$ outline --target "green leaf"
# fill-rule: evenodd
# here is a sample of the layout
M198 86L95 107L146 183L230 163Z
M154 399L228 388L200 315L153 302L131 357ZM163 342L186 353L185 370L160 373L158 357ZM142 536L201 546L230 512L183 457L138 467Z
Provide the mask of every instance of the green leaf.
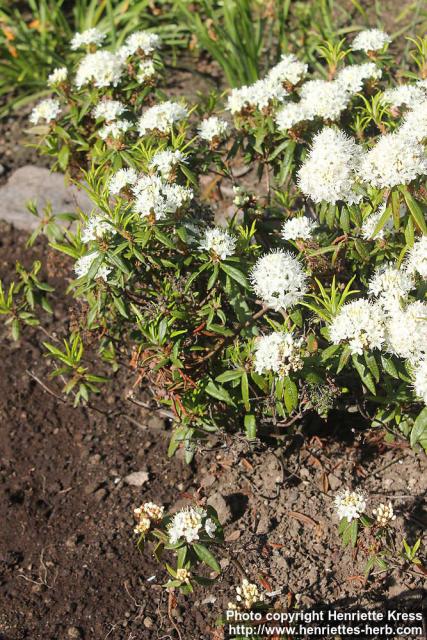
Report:
M284 398L286 409L290 413L297 407L298 403L298 390L296 385L291 379L287 377L284 381Z
M244 288L249 288L249 284L247 279L245 275L238 269L226 263L221 263L221 269L228 275L237 282Z
M228 382L234 380L235 380L241 377L243 373L243 370L230 370L221 374L215 378L216 381L221 383Z
M203 563L210 567L215 571L219 573L221 572L221 568L214 555L210 552L208 548L203 545L195 542L192 546L193 549L196 554Z
M419 443L427 453L427 407L425 407L416 418L413 428L410 435L410 443L412 447Z
M205 392L217 399L226 403L231 406L236 406L227 390L223 387L215 384L211 379L205 387Z
M357 355L353 354L352 357L353 364L361 379L363 383L373 395L376 395L376 390L375 386L374 381L371 374L367 369L364 363L359 360Z
M250 440L252 440L256 438L256 422L255 415L251 414L246 414L244 418L244 424L246 437Z
M427 226L424 215L420 207L413 197L409 192L406 187L401 187L400 189L403 194L405 201L410 212L415 222L422 232L423 234L427 234Z

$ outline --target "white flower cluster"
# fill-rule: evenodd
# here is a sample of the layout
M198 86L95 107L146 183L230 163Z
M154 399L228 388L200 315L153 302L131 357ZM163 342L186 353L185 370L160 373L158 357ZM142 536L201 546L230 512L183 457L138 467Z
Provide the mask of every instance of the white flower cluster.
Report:
M382 102L389 105L394 108L397 108L402 106L411 107L417 107L419 103L426 99L427 95L427 90L422 85L418 84L409 85L407 84L403 84L385 91L382 97Z
M96 106L93 111L93 117L97 119L102 119L111 122L115 120L127 110L126 106L121 102L117 100L110 100L104 99L99 102Z
M316 226L315 222L306 216L300 216L298 217L291 218L284 222L281 232L281 237L285 240L295 240L299 239L306 240L311 237Z
M179 582L184 583L188 584L190 581L191 574L189 570L185 568L178 568L176 572L176 580L181 581Z
M117 52L120 57L126 59L135 54L141 54L147 57L152 56L156 50L161 47L161 38L156 34L146 31L138 31L131 34Z
M227 109L233 114L238 114L247 110L251 111L257 109L261 111L266 108L277 102L282 102L288 94L281 83L267 77L257 81L253 85L244 86L232 90L227 103Z
M258 338L255 344L255 354L254 367L256 372L260 374L271 372L275 373L281 378L287 377L290 372L300 370L304 364L301 355L301 347L304 341L300 338L295 338L292 333L274 332L271 334Z
M339 201L344 201L348 203L360 202L361 196L355 192L356 182L356 172L361 151L353 140L340 130L330 127L326 127L314 137L308 156L298 171L298 180L300 189L315 202L327 202L334 204Z
M387 319L386 328L386 333L387 349L395 355L407 360L412 364L416 364L421 359L427 357L427 303L419 300L410 303L403 309L398 307L390 311Z
M351 491L348 488L335 495L334 503L337 514L340 520L344 518L349 522L360 517L366 509L366 497L364 493L359 490Z
M81 238L83 243L89 243L93 241L97 240L114 231L114 229L111 224L100 215L96 214L91 216L88 220L83 230Z
M102 127L98 132L99 136L104 140L114 139L115 140L123 137L123 136L131 127L131 122L124 120L117 120Z
M427 280L427 235L423 235L417 240L409 251L406 260L405 267L407 272L411 274L419 274L423 279Z
M204 532L211 538L215 537L216 528L216 524L211 518L207 518L207 513L205 509L198 507L188 507L177 512L173 517L168 527L168 534L170 543L174 544L181 540L184 540L190 544L200 539L200 535Z
M134 509L134 514L138 521L138 522L134 529L134 533L145 535L151 527L151 523L158 521L162 519L164 514L164 507L151 502L146 502L140 507Z
M60 102L56 99L52 99L51 98L40 101L32 111L29 118L31 123L37 125L42 119L47 123L51 122L57 118L61 111Z
M367 53L382 50L385 46L391 42L390 36L383 31L375 28L362 31L354 38L352 45L352 49L357 51L361 50Z
M62 67L60 68L55 68L52 72L47 78L47 82L49 86L56 86L66 81L68 76L68 71L66 67Z
M193 191L189 188L184 187L178 184L165 182L159 175L147 175L139 178L136 183L132 186L132 191L135 196L134 211L144 217L153 215L156 221L164 218L169 214L176 213L181 207L189 202L193 197Z
M351 93L356 93L361 91L366 80L370 79L375 80L379 80L382 76L382 71L374 62L367 62L369 63L349 65L338 72L335 82L340 85L342 88Z
M263 602L264 596L258 588L256 584L249 582L245 577L242 581L241 586L236 587L236 600L238 605L232 602L228 602L228 610L238 610L242 605L244 609L249 610L256 604Z
M78 259L74 265L74 269L77 276L79 278L85 277L88 273L93 263L99 256L99 252L96 251L89 254L83 256ZM101 264L96 274L96 277L105 281L108 279L108 276L112 269L105 264Z
M407 271L401 270L390 264L385 264L377 268L369 283L368 294L373 297L383 306L385 310L393 310L399 307L401 300L405 300L410 292L415 286L415 282L413 278Z
M396 515L394 513L393 507L390 501L388 504L381 503L377 508L372 510L373 515L376 517L376 523L381 527L385 527L389 525L393 521L396 519Z
M76 72L75 83L78 89L88 84L92 84L98 88L103 88L111 86L117 86L121 80L125 67L124 63L117 55L105 50L100 50L93 53L87 54L80 62Z
M279 130L286 131L299 123L317 118L336 121L340 118L341 114L347 107L353 94L362 90L364 81L370 78L377 79L381 78L381 70L373 63L369 62L361 65L353 65L346 67L339 72L335 80L329 81L317 79L307 81L300 90L300 100L296 102L288 102L278 110L275 120Z
M415 393L427 406L427 357L424 357L416 364L413 370L414 388Z
M121 190L128 186L133 186L137 182L138 178L138 174L133 168L127 168L118 170L111 178L109 182L109 190L110 194L115 195L119 194Z
M182 151L166 149L158 152L154 155L150 163L150 168L156 169L164 178L168 179L172 176L176 166L181 163L186 164L187 162L185 157Z
M198 128L198 134L200 138L208 142L215 142L219 141L224 138L227 133L229 126L227 122L215 116L208 117L209 118L202 120Z
M188 111L186 107L180 104L170 101L167 101L153 106L145 111L139 119L138 126L140 134L144 135L148 132L167 134L171 132L174 125L185 119L188 115Z
M334 344L338 344L342 342L348 342L352 354L362 354L364 349L380 349L384 343L385 337L385 320L384 313L381 306L365 299L358 299L343 305L340 310L331 323L329 330L331 340Z
M403 122L398 131L405 139L418 143L424 142L427 137L427 99L425 99L417 105L413 106L405 115ZM423 85L427 88L427 85Z
M136 78L138 82L143 83L150 81L156 73L156 69L153 60L142 60L139 64L137 70Z
M308 65L299 61L294 54L283 54L280 61L268 72L267 76L271 81L285 85L297 85L307 73Z
M303 298L307 291L307 277L300 263L291 253L283 251L277 251L265 255L258 259L251 272L251 279L253 288L257 296L259 296L264 303L275 310L286 309L295 305Z
M386 134L381 136L373 148L363 155L358 170L358 174L363 182L378 188L388 188L409 183L427 172L427 158L423 145L410 137L404 131L399 130L395 132Z
M236 238L220 227L213 227L206 230L203 237L199 242L199 249L202 251L207 251L212 255L214 260L224 260L234 254L236 246Z
M107 35L95 28L91 28L86 30L81 33L77 32L73 37L70 45L72 50L76 50L83 46L91 46L89 45L99 46L103 42Z

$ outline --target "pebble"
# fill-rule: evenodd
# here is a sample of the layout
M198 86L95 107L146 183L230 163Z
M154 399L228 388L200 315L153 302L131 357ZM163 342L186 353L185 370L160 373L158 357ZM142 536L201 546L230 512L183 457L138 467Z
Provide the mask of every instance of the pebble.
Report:
M127 475L124 480L128 485L139 487L145 484L149 479L149 474L145 469L140 471L134 472Z
M67 628L67 634L68 638L75 640L82 638L82 636L81 632L77 627L73 626Z

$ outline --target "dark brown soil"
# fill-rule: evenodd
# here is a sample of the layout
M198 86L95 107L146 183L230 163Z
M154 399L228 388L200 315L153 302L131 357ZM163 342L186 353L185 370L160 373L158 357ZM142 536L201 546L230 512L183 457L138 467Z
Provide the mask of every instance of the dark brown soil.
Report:
M224 572L213 591L200 590L190 597L179 596L171 615L184 640L220 639L224 635L214 625L241 578L235 562L236 558L249 578L269 590L278 591L277 606L284 606L289 598L298 598L303 607L325 602L373 605L408 592L422 598L423 576L417 573L382 573L365 582L363 578L364 557L342 550L331 503L335 491L343 486L360 486L368 492L372 504L391 499L398 515L396 530L413 544L427 524L423 501L427 484L425 457L410 450L404 441L385 446L381 437L367 439L357 416L348 424L338 420L285 439L283 449L259 443L251 447L244 439L218 438L214 451L200 451L195 464L187 467L180 458L166 459L167 425L161 418L122 400L127 381L119 378L110 384L106 397L93 403L105 413L87 408L74 409L47 393L28 372L57 393L61 388L49 379L41 345L43 335L32 329L18 343L10 344L2 327L0 383L0 639L5 640L56 640L69 638L126 640L178 637L168 614L168 599L160 585L166 580L163 571L146 552L142 557L134 546L132 509L145 500L155 500L169 507L180 505L191 494L209 498L225 521L226 547L222 564ZM8 225L0 224L0 272L8 281L16 259L22 260L25 238ZM58 298L48 330L61 335L71 301ZM124 479L129 473L144 470L149 472L149 481L139 488L129 486ZM44 244L26 253L25 261L49 254ZM60 292L65 282L52 277Z

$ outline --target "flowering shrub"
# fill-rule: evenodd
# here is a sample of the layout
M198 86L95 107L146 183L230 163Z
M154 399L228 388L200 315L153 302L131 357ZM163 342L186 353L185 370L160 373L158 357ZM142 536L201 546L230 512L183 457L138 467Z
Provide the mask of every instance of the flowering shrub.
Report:
M220 545L223 541L223 532L216 512L210 505L205 508L198 505L186 507L173 514L164 515L164 507L148 501L133 511L137 521L134 531L138 536L138 546L142 549L147 541L154 543L154 556L163 563L171 578L164 586L168 588L177 588L183 593L189 593L193 591L192 582L204 585L212 584L213 579L202 575L198 575L194 570L198 565L204 565L212 570L217 574L221 573L221 568L210 548L214 545ZM163 556L168 553L176 556L176 568L169 565L167 561L163 561Z
M360 490L354 490L344 489L336 495L334 502L337 515L340 520L338 532L342 539L344 545L350 545L363 552L367 559L365 571L368 576L375 568L384 571L389 569L408 570L413 565L421 565L418 555L421 544L421 538L411 547L403 537L399 547L397 533L393 526L396 516L392 504L380 503L376 508L372 509L371 516L366 513L368 502L367 496Z
M231 90L224 104L219 95L193 104L169 96L160 88L162 73L159 36L146 32L132 33L116 51L101 48L103 36L94 30L74 37L72 48L83 52L70 68L53 70L49 80L54 96L36 106L30 117L40 150L56 159L57 165L81 183L93 201L93 211L82 211L73 229L61 229L51 214L40 224L54 248L74 258L76 277L70 287L84 310L70 340L78 334L82 349L88 332L97 340L100 357L117 368L121 363L134 369L137 382L147 383L157 402L167 405L177 418L169 453L184 445L187 461L193 456L197 440L218 428L245 429L248 438L273 424L280 427L315 410L324 416L333 407L360 411L377 427L393 431L398 427L416 443L427 446L427 371L426 236L427 40L414 41L413 67L407 71L397 68L388 50L390 38L378 29L361 33L350 43L326 43L319 48L320 71L313 72L293 55L288 53L256 83ZM233 215L224 224L200 189L205 176L231 184L235 191ZM252 173L239 185L236 168L243 162ZM100 378L80 395L78 400L99 389ZM48 345L52 355L61 359L61 351Z

